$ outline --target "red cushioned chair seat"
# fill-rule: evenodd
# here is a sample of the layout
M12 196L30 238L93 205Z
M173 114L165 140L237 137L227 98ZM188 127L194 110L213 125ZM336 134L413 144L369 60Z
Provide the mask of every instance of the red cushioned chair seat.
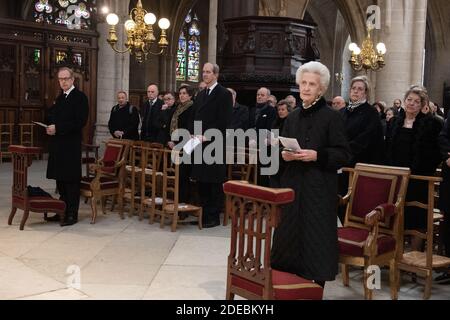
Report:
M100 190L112 189L120 187L119 186L119 184L117 180L110 178L103 177L101 178L100 179ZM87 178L82 178L81 183L81 189L88 190L90 190L90 183L95 179L92 177L89 178L85 177Z
M339 252L341 255L345 255L357 257L364 257L364 246L366 241L369 234L368 230L359 229L348 227L346 228L338 228ZM384 254L395 250L396 242L394 238L390 236L384 234L380 234L377 241L378 247L378 255Z
M223 186L224 192L238 195L245 198L246 197L259 201L272 203L275 204L286 204L291 202L294 200L295 194L292 189L274 189L262 187L255 185L249 184L248 182L240 181L228 181Z
M275 270L272 270L272 276L273 294L275 300L323 300L323 288L311 281L300 277L296 275ZM238 287L248 291L258 296L263 296L263 286L246 279L233 275L231 279L232 286Z
M319 285L309 280L307 280L294 274L279 271L275 270L272 270L273 293L276 300L323 300L323 288Z
M41 212L54 212L58 213L60 212L64 212L66 206L64 201L56 199L49 197L36 196L34 197L28 197L29 207L30 211ZM13 199L13 204L23 208L25 199L20 197L15 196Z

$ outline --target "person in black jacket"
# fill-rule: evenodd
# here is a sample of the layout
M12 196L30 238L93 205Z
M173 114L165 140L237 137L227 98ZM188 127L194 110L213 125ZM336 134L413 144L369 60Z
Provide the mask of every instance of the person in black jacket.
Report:
M249 115L249 111L247 106L242 105L237 102L237 94L235 90L231 88L228 88L232 95L233 101L233 110L231 124L230 129L237 130L237 129L241 129L245 131L248 129Z
M282 136L297 139L302 150L297 152L283 151L282 156L286 164L281 180L281 188L292 188L295 192L295 201L284 208L277 228L275 229L271 254L271 268L281 271L295 274L306 279L315 281L319 285L324 286L326 281L333 281L338 273L338 242L336 216L337 200L337 170L347 165L352 157L345 132L344 123L341 115L327 106L324 96L329 85L330 79L330 73L326 66L318 62L311 62L301 66L297 72L297 82L300 88L300 96L304 104L292 112L285 121Z
M438 138L442 128L441 122L431 115L421 114L421 109L427 104L428 98L426 90L418 86L414 86L406 92L404 103L405 113L400 114L393 122L390 136L386 137L387 151L386 149L387 164L400 167L410 167L412 175L434 176L438 165L442 160L439 149ZM427 213L424 209L413 207L406 207L404 215L404 224L405 230L419 230L426 229L427 223ZM428 202L428 185L426 181L411 180L409 183L406 198L407 202L416 201L426 203ZM422 251L422 245L423 241L419 237L413 236L411 246L414 251Z
M159 130L161 129L160 115L162 106L164 102L158 98L159 93L159 89L154 83L148 86L147 93L148 99L149 100L145 102L140 109L142 121L141 134L141 140L151 142L157 142Z
M57 188L61 198L66 204L65 220L61 224L61 226L73 225L77 222L80 196L81 164L81 155L82 129L86 124L88 117L89 109L87 96L74 86L74 75L72 70L68 68L61 68L58 72L58 79L62 92L57 98L55 104L50 108L47 122L49 124L46 130L47 135L50 136L49 145L49 155L47 171L47 178L56 180ZM59 215L48 218L49 221L59 221Z
M441 228L443 240L445 255L450 258L450 115L445 122L443 129L439 136L439 142L441 154L443 160L442 169L442 176L443 180L440 185L439 196L439 209L444 213L444 220L442 228ZM442 284L450 284L450 268L445 272L434 280Z
M347 135L352 153L352 161L351 165L353 166L357 163L382 164L384 160L384 139L382 127L379 114L376 109L371 106L368 102L369 90L370 86L367 77L362 76L352 79L351 84L349 105L344 114Z
M112 108L108 125L109 130L112 136L119 139L139 140L139 134L138 130L140 118L139 117L139 113L136 107L133 106L128 102L127 93L123 91L118 91L117 96L118 104Z
M164 103L161 108L159 116L159 128L157 136L156 142L166 146L170 140L170 126L172 117L176 109L175 100L176 102L175 95L171 92L167 92L163 98Z
M221 132L223 139L222 159L218 163L208 164L203 156L200 163L198 163L194 153L194 164L192 167L192 178L197 181L199 188L199 195L203 210L203 227L208 228L214 227L220 225L220 215L223 205L223 190L222 185L226 178L225 149L225 144L226 130L230 127L233 108L232 95L226 88L218 84L219 68L216 64L206 63L203 68L203 79L207 86L205 90L199 92L193 105L194 111L194 121L201 122L202 126L202 132L195 132L193 127L190 132L199 136L204 151L212 142L205 136L205 132L210 129L215 129Z

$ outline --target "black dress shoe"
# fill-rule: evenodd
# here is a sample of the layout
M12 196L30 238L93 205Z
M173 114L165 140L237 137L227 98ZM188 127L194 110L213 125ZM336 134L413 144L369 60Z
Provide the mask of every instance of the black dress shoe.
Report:
M443 274L435 278L434 280L437 284L444 285L449 285L450 283L450 273L443 273Z
M60 225L61 227L73 225L77 223L77 220L76 219L72 219L71 218L64 220Z
M59 222L60 220L60 216L57 214L51 217L47 217L45 220L49 222Z

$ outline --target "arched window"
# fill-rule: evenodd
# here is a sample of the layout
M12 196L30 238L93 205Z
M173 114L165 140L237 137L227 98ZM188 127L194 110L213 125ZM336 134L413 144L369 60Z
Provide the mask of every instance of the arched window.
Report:
M189 12L185 19L185 22L181 31L178 44L177 57L176 79L179 81L199 82L200 78L200 38L201 32L199 26L199 21L197 15L194 13Z
M70 29L93 29L92 23L91 19L96 10L96 0L36 0L34 7L33 17L36 22L59 25L63 25Z

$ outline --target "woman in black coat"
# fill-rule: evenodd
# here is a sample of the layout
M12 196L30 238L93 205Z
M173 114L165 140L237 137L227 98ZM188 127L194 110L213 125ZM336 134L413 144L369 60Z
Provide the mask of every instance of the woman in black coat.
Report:
M316 62L310 62L300 67L297 73L297 82L300 86L300 95L303 101L303 106L292 112L285 121L282 136L297 139L302 150L297 152L283 151L282 155L286 165L281 181L281 187L292 188L295 192L295 201L283 210L280 223L275 231L271 256L271 264L273 269L296 274L324 286L326 281L333 281L338 273L337 203L337 170L347 165L351 159L350 147L347 140L342 115L328 107L326 101L323 97L328 87L330 79L330 72L323 64Z
M170 122L170 136L172 136L173 132L179 129L189 130L193 121L193 107L192 109L193 102L192 100L194 93L193 87L184 85L179 88L178 94L179 98L179 103L172 116ZM182 203L189 203L189 179L191 171L191 165L182 163L179 170L179 201ZM176 144L180 142L170 139L167 145L170 149L174 148Z
M439 150L438 140L438 136L443 126L436 118L429 114L422 114L421 109L427 104L428 98L426 89L415 86L406 92L404 106L406 112L401 114L393 121L391 135L386 137L387 153L386 151L387 162L389 165L401 167L409 167L413 175L434 176L436 169L442 160ZM426 210L414 207L405 207L405 230L413 230L426 229L427 223L427 217ZM427 182L423 181L410 180L406 197L406 201L416 201L428 203L428 189ZM412 241L412 249L418 251L422 251L422 239L413 236Z

